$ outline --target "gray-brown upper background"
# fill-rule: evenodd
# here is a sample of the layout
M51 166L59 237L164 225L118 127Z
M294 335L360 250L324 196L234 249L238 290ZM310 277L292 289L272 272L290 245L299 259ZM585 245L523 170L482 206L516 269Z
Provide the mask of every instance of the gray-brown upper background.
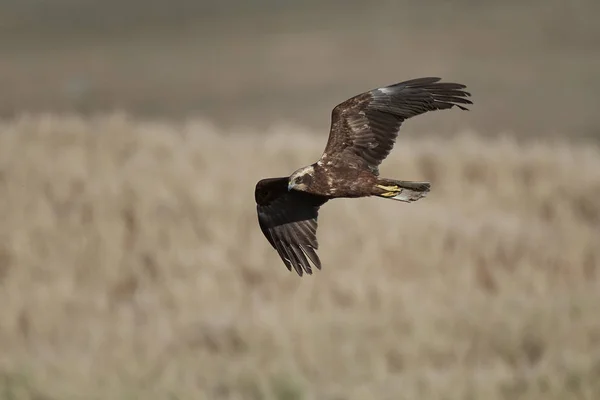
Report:
M467 84L475 102L470 113L440 113L410 121L411 132L451 133L466 127L488 135L509 131L522 135L557 134L574 138L600 136L600 0L468 1L317 1L261 0L257 1L139 0L3 0L0 4L0 117L12 117L23 112L74 112L90 114L121 109L142 117L176 118L192 116L205 117L221 125L242 125L260 129L276 121L287 120L323 131L328 129L331 108L342 100L367 89L415 77L433 75Z

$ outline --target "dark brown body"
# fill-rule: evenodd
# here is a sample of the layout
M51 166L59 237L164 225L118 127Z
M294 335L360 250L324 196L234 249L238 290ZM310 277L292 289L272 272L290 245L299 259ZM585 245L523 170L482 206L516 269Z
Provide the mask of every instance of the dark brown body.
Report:
M334 198L352 198L365 197L373 195L373 189L378 180L376 175L367 170L338 163L329 166L316 163L313 164L314 170L313 181L310 188L311 193Z

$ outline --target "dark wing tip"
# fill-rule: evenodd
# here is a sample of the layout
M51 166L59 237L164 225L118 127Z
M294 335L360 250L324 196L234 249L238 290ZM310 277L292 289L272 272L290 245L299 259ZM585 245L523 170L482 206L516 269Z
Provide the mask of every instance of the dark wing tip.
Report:
M441 82L441 78L437 77L422 77L401 82L387 86L386 89L392 90L392 96L413 93L423 92L431 95L434 101L436 109L449 109L453 107L457 107L462 110L469 111L464 105L470 105L474 103L468 98L471 97L471 93L464 90L467 85L451 82Z
M421 78L416 78L396 83L388 86L390 88L401 86L416 86L429 85L440 81L442 79L439 77L419 77Z

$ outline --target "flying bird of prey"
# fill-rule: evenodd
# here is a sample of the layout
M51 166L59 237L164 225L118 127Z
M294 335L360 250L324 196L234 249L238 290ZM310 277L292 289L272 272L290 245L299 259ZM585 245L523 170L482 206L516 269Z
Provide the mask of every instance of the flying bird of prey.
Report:
M468 99L470 95L462 84L440 82L440 78L425 77L406 81L369 91L353 97L336 106L332 111L329 137L324 152L318 161L295 171L291 176L262 179L256 184L255 193L259 225L266 238L279 255L288 270L294 269L298 275L312 274L312 264L321 270L321 262L317 253L318 245L316 234L319 208L328 201L335 198L356 198L374 196L406 202L413 202L422 198L430 191L430 183L380 178L378 168L393 148L401 125L407 119L430 111L449 109L455 106L463 110L468 110L464 105L473 103Z

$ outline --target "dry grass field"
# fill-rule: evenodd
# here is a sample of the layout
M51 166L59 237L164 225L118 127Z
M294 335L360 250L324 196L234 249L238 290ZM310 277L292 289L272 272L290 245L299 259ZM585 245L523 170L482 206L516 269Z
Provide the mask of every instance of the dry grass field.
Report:
M0 400L208 399L213 400L560 400L600 398L600 48L599 4L598 0L410 1L309 0L305 1L109 0L9 0L0 2L0 392ZM429 197L411 205L382 199L337 200L322 207L318 237L324 269L302 279L287 270L258 228L253 193L255 182L264 177L285 175L321 156L332 106L363 90L420 76L435 76L466 84L475 102L472 113L433 113L406 123L396 148L381 169L385 177L433 182Z
M411 180L427 179L433 183L431 195L417 203L405 204L382 199L336 200L322 208L319 232L324 269L302 279L287 271L258 229L253 199L254 182L263 177L285 175L319 157L326 138L293 126L274 126L266 132L235 130L223 132L200 120L175 123L143 121L118 114L92 118L40 115L1 121L0 132L0 398L25 400L92 399L200 399L301 400L502 399L555 400L600 398L600 148L594 145L529 140L519 143L509 137L485 139L469 133L402 139L382 169L382 175Z

